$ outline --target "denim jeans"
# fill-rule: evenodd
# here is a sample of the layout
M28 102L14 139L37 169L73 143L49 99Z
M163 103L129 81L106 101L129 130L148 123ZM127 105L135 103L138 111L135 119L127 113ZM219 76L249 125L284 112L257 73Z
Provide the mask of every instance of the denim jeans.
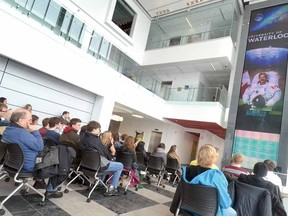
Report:
M108 173L112 172L113 174L112 181L111 185L115 188L119 187L118 186L119 179L123 169L123 165L122 163L110 161L108 168L103 172Z

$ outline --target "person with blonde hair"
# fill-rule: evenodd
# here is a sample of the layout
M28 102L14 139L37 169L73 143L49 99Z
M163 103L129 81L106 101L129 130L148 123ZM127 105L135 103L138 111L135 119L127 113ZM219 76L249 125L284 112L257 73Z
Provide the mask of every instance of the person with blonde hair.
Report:
M241 163L242 164L244 159L244 155L241 153L237 153L232 156L232 161L230 165L226 166L223 167L222 170L224 173L232 177L238 178L240 174L244 174L247 175L250 173L246 171L246 170L241 167Z
M216 169L211 169L213 164L217 158L217 153L215 148L211 145L205 145L200 148L198 152L197 159L198 165L196 166L183 167L183 172L182 179L178 186L176 191L170 208L170 212L175 213L177 209L179 203L182 196L182 192L183 184L199 184L214 187L218 189L218 209L217 216L236 216L236 211L230 207L231 203L231 199L228 193L228 183L224 175L220 170ZM193 213L192 211L188 213Z
M217 165L214 163L218 161L219 155L219 149L216 147L210 144L206 144L204 145L209 145L215 148L216 150L215 161L212 166L212 169L219 169ZM193 160L190 162L190 166L197 166L198 165L198 161L197 160Z
M106 146L110 153L113 157L116 155L116 150L113 144L114 140L113 139L112 132L108 131L106 131L102 134L102 138L101 140L103 144L104 145Z

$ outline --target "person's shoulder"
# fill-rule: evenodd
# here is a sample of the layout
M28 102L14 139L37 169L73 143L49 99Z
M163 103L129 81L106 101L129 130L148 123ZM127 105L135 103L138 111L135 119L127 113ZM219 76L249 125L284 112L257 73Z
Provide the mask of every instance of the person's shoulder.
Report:
M193 160L190 162L190 166L197 166L198 164L197 160Z

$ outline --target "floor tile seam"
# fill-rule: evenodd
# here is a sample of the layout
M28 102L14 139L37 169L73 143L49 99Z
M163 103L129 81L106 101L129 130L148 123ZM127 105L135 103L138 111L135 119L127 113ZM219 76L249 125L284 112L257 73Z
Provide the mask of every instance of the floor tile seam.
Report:
M31 206L32 206L32 208L36 210L40 215L43 215L40 211L33 206L29 201L28 203L28 199L27 201L22 195L19 195L23 200ZM45 204L45 199L44 201L44 206ZM42 201L42 200L41 199L41 201Z

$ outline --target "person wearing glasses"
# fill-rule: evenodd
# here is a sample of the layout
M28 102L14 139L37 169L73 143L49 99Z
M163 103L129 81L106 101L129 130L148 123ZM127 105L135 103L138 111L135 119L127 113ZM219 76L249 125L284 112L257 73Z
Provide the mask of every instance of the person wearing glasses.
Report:
M9 124L9 122L5 121L4 122L4 118L6 114L8 111L8 106L4 103L0 103L0 126L8 126Z

